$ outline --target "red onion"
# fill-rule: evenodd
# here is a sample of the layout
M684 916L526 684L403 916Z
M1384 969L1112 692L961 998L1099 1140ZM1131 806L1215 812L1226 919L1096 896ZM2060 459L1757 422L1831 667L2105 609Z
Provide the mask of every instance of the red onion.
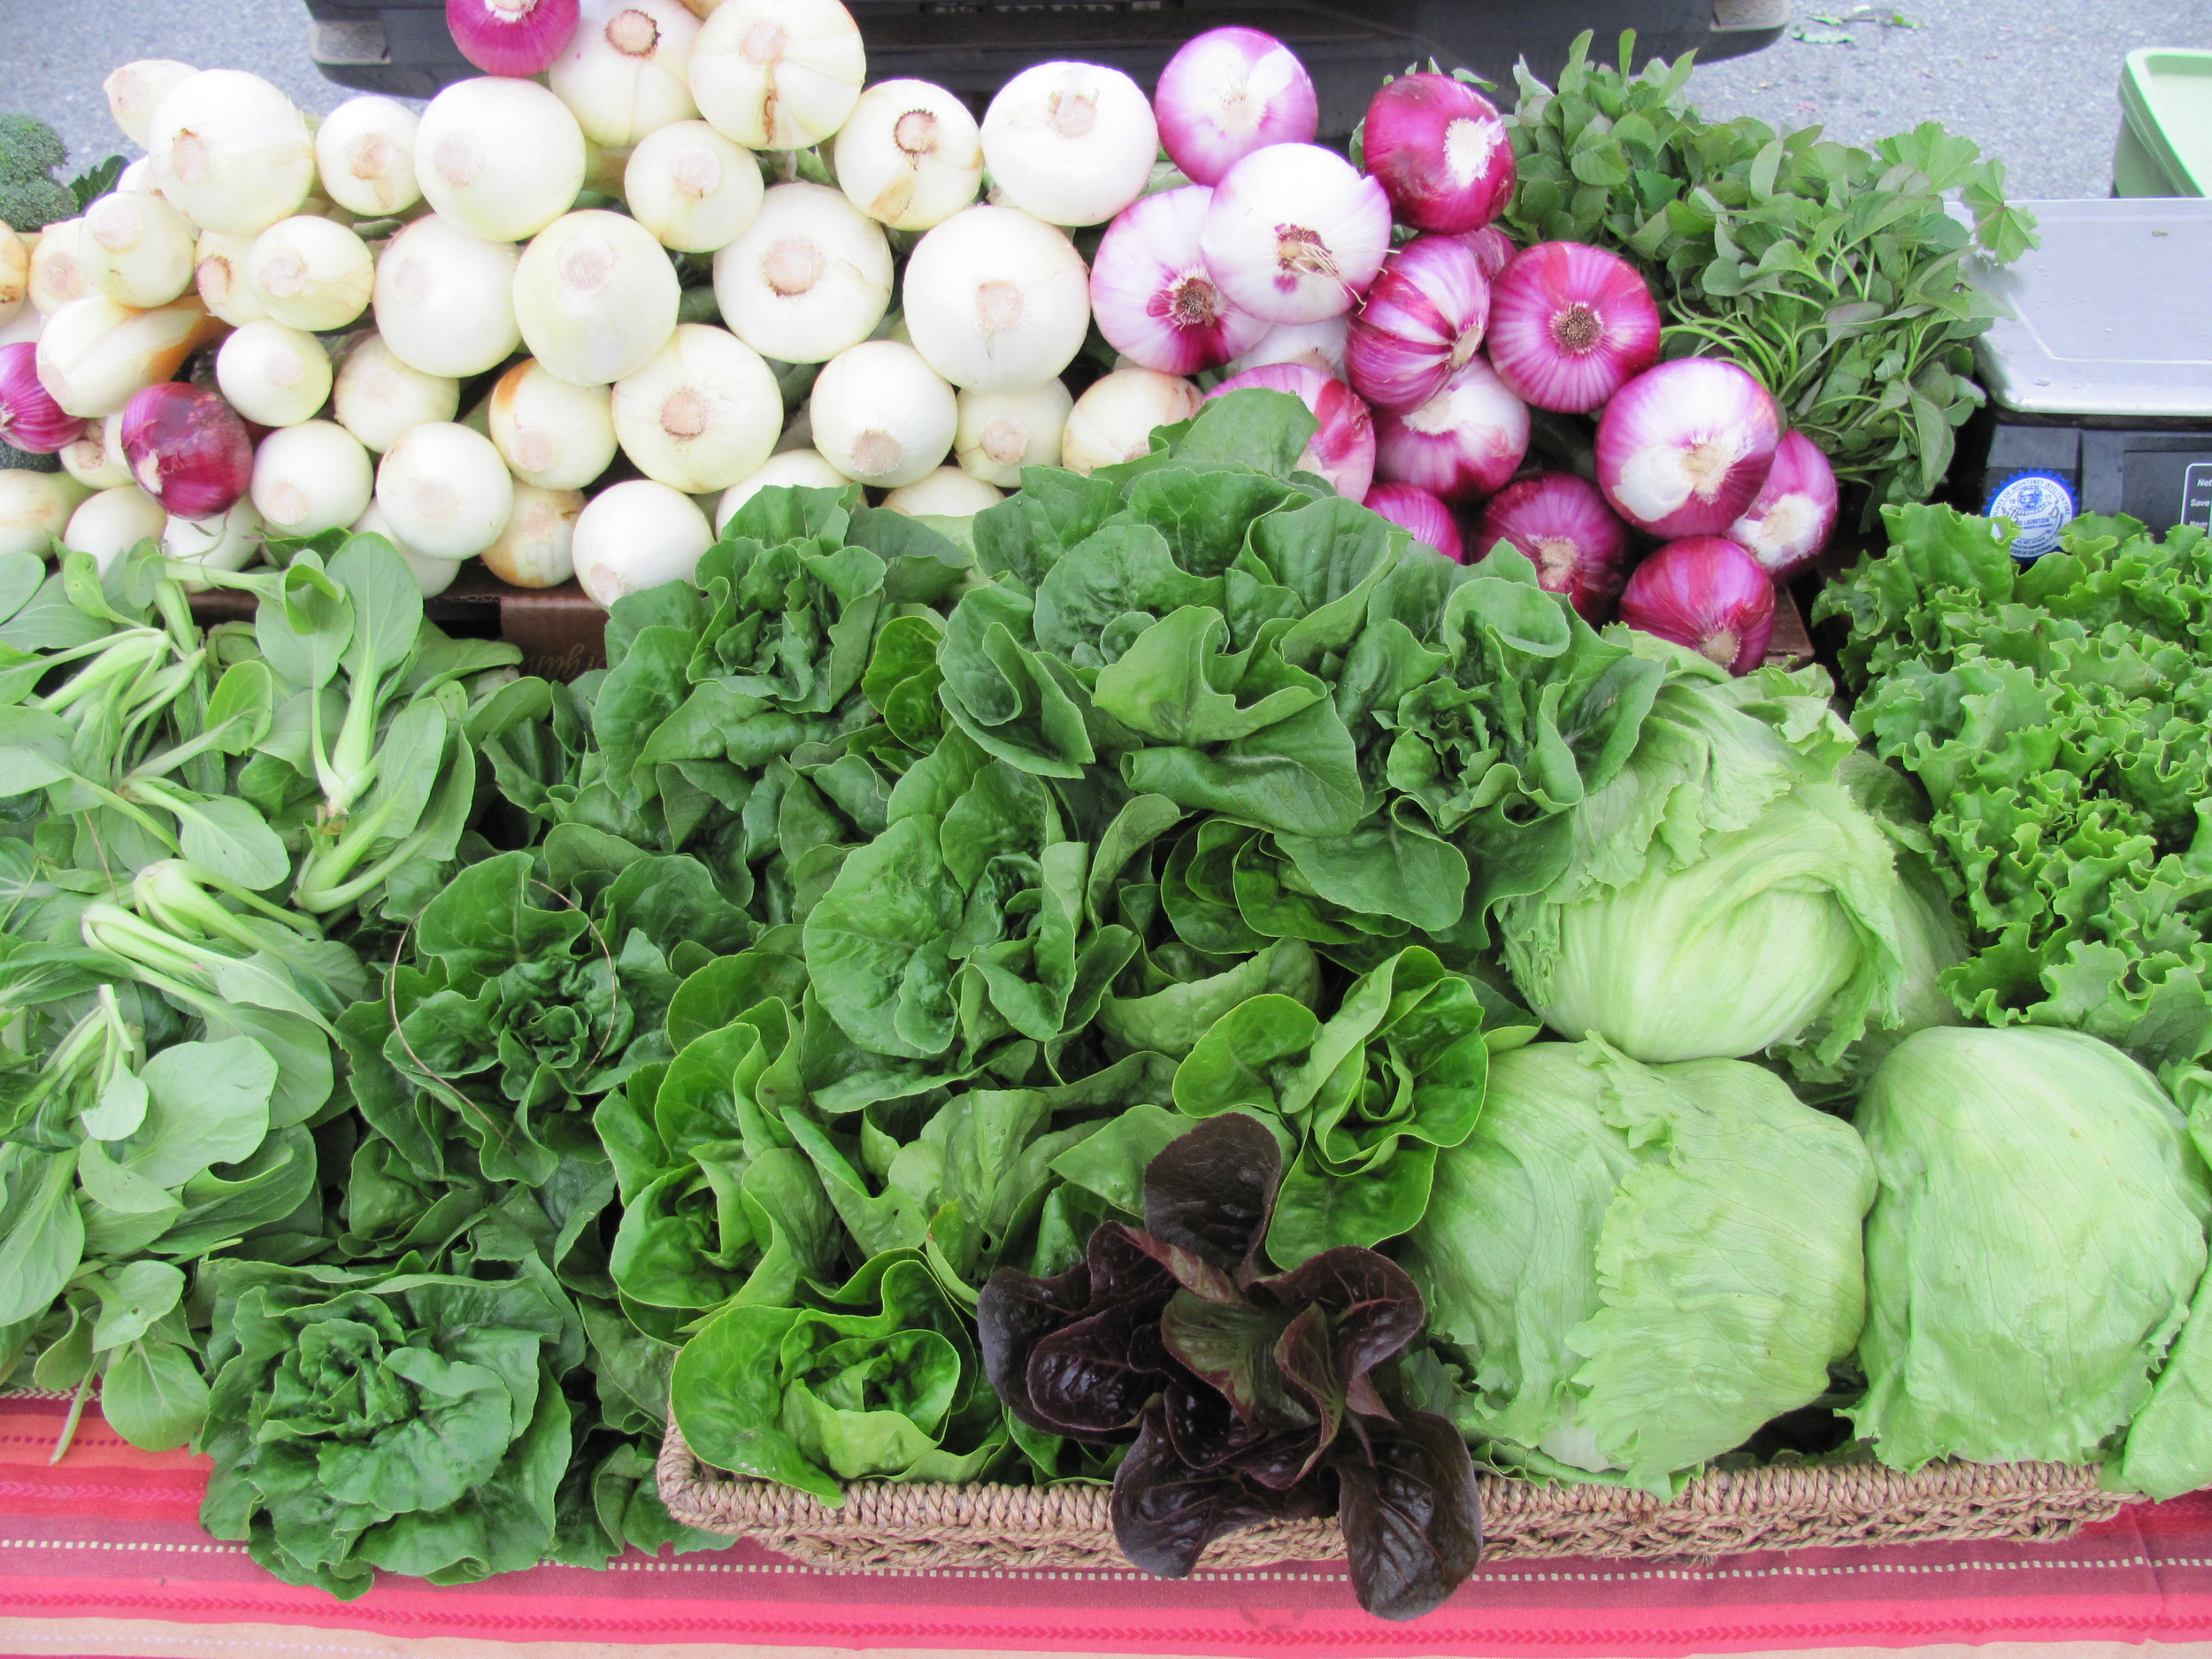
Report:
M1247 27L1215 28L1187 42L1170 60L1157 80L1154 104L1161 140L1170 157L1187 177L1200 184L1213 185L1244 155L1278 142L1310 142L1317 131L1317 102L1314 84L1296 56L1271 35Z
M1413 483L1448 501L1487 495L1502 488L1520 465L1531 438L1527 408L1505 388L1486 362L1478 357L1456 373L1439 394L1412 411L1380 415L1377 430L1379 472L1388 481Z
M1628 625L1694 650L1740 675L1762 662L1775 625L1775 594L1772 581L1755 559L1737 543L1717 535L1701 535L1669 541L1640 564L1631 576L1620 600L1620 619Z
M139 486L173 517L198 520L224 515L244 494L251 480L254 449L244 423L216 390L187 383L167 382L143 388L134 396L124 411L119 430L124 455Z
M1431 493L1411 484L1386 482L1374 485L1366 494L1363 504L1372 511L1412 533L1417 541L1431 547L1455 563L1463 562L1464 549L1460 532L1449 507Z
M446 18L454 42L465 58L490 75L528 78L546 72L569 44L580 21L580 0L446 0Z
M1394 80L1378 90L1367 111L1362 142L1366 172L1380 180L1401 219L1421 230L1469 232L1488 224L1508 204L1516 180L1516 158L1502 119L1494 105L1471 85L1440 73L1413 73Z
M0 441L25 453L56 454L81 435L87 421L65 411L43 386L36 373L36 345L31 341L17 341L0 347Z
M1661 365L1632 380L1606 405L1599 422L1595 450L1596 478L1612 507L1632 524L1662 537L1721 534L1750 506L1766 479L1781 433L1775 401L1754 377L1734 364L1692 357Z
M1658 312L1645 280L1627 263L1612 253L1585 244L1562 242L1539 244L1516 254L1493 286L1490 356L1502 378L1525 400L1543 409L1576 413L1593 411L1657 360L1662 329Z
M1343 157L1315 145L1272 144L1240 159L1220 180L1201 232L1201 250L1217 283L1236 305L1271 322L1314 322L1348 311L1373 280L1391 244L1391 205L1380 183L1357 173Z
M1595 625L1606 619L1623 586L1630 542L1628 529L1609 508L1596 486L1572 473L1548 472L1515 481L1489 500L1473 539L1480 557L1486 557L1501 540L1511 544L1536 565L1540 587L1566 595L1583 618Z
M1226 373L1233 373L1274 363L1303 363L1333 378L1347 379L1346 365L1348 319L1341 315L1310 324L1273 324L1256 345L1226 365Z
M1782 437L1765 481L1749 509L1731 526L1727 534L1751 552L1773 579L1780 580L1811 563L1824 547L1837 518L1839 495L1832 466L1824 453L1800 432L1792 431Z
M1515 256L1517 250L1509 235L1497 225L1493 224L1458 234L1458 238L1474 252L1486 279L1494 280Z
M1475 253L1456 238L1424 235L1399 249L1387 258L1353 319L1348 332L1347 361L1352 387L1377 408L1400 411L1415 408L1440 392L1451 375L1473 357L1482 341L1488 309L1488 287Z
M1102 239L1091 272L1091 304L1101 332L1118 351L1139 365L1179 376L1220 365L1257 343L1271 326L1233 305L1216 284L1198 250L1198 234L1215 192L1202 185L1192 185L1140 198L1117 216Z
M1302 400L1319 423L1316 434L1300 458L1299 466L1325 479L1341 495L1363 501L1372 481L1376 462L1376 432L1368 407L1343 383L1302 364L1282 363L1254 368L1225 380L1206 394L1208 402L1233 391L1256 387L1288 393Z

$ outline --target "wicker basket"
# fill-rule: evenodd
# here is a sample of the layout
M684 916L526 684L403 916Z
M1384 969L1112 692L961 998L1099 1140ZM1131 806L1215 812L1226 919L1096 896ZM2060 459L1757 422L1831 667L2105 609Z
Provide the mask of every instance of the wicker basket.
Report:
M1905 1474L1878 1467L1775 1468L1699 1477L1675 1502L1663 1504L1648 1494L1599 1486L1558 1486L1481 1476L1486 1560L1557 1556L1709 1556L1754 1550L1964 1540L2056 1540L2119 1511L2123 1496L2100 1489L2098 1469L2041 1463L1987 1465L1954 1463ZM805 1564L847 1569L1064 1569L1125 1567L1109 1524L1106 1492L1096 1486L945 1486L868 1481L848 1486L842 1508L832 1509L787 1486L727 1475L698 1461L672 1423L657 1463L659 1490L674 1519L710 1532L746 1537ZM1266 1525L1217 1541L1203 1560L1210 1570L1251 1569L1279 1561L1340 1559L1344 1547L1334 1520Z

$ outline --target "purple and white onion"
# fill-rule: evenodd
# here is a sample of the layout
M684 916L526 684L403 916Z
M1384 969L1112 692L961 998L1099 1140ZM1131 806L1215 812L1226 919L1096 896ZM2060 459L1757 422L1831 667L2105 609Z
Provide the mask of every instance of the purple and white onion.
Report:
M1270 325L1232 304L1212 277L1199 250L1199 233L1215 193L1204 185L1192 185L1143 197L1119 214L1104 234L1092 264L1089 287L1092 310L1102 335L1120 354L1141 366L1179 376L1220 365L1260 342Z
M1686 647L1739 675L1747 672L1763 660L1774 627L1775 597L1772 581L1753 556L1735 542L1717 535L1697 535L1670 541L1647 557L1631 576L1620 601L1620 618L1628 625Z
M455 45L464 58L488 74L527 78L546 72L568 44L579 24L579 0L446 0L446 20Z
M1202 253L1215 279L1233 304L1269 322L1309 323L1345 313L1373 281L1391 245L1391 205L1379 182L1358 173L1340 156L1310 144L1277 144L1255 151L1234 165L1218 183L1199 237Z
M1378 473L1387 481L1413 483L1449 502L1489 495L1502 488L1519 468L1531 440L1528 408L1507 388L1485 360L1477 357L1452 376L1443 390L1411 411L1381 414L1377 422Z
M1473 357L1482 342L1489 309L1489 288L1475 253L1456 238L1424 235L1391 253L1349 324L1347 360L1351 386L1378 409L1402 411L1429 401Z
M56 454L78 438L85 429L85 419L65 411L42 384L37 373L35 344L26 340L0 346L0 441L27 453Z
M1416 486L1403 483L1384 482L1371 486L1363 503L1371 511L1412 533L1416 539L1458 564L1465 559L1462 535L1450 509L1440 498Z
M246 494L252 477L254 446L244 423L219 391L188 383L167 382L146 388L134 395L122 413L119 433L124 455L137 485L171 516L193 520L220 517Z
M1783 580L1812 562L1824 548L1838 515L1839 492L1832 468L1824 454L1800 432L1792 431L1780 439L1767 479L1749 508L1727 531L1729 537L1748 549L1774 580Z
M1363 154L1367 172L1380 180L1401 219L1420 229L1454 233L1477 230L1494 219L1509 200L1517 175L1514 151L1497 107L1471 85L1441 73L1412 73L1383 85L1368 105L1363 136Z
M1317 430L1297 462L1298 467L1324 478L1339 495L1363 501L1374 479L1377 462L1377 433L1368 407L1344 383L1307 365L1285 363L1255 368L1227 380L1205 395L1208 402L1237 390L1258 388L1287 393L1301 399L1318 421Z
M1606 405L1598 425L1595 454L1597 480L1612 507L1633 525L1664 538L1724 534L1750 506L1765 481L1781 436L1778 410L1764 388L1741 367L1715 359L1692 357L1661 365L1630 381Z
M1538 244L1516 254L1491 287L1490 356L1502 380L1529 403L1558 412L1584 413L1599 409L1626 383L1657 362L1662 323L1648 288L1633 268L1613 253L1584 244L1561 242Z
M1473 537L1479 557L1486 557L1502 540L1533 562L1541 588L1565 595L1585 619L1595 625L1605 620L1623 587L1630 546L1629 532L1593 483L1570 472L1544 472L1512 482L1488 501Z
M1154 102L1160 138L1170 157L1186 176L1200 184L1213 185L1244 156L1274 142L1311 142L1317 130L1317 100L1313 82L1299 59L1280 41L1256 28L1231 27L1210 30L1187 42L1170 60L1156 81Z

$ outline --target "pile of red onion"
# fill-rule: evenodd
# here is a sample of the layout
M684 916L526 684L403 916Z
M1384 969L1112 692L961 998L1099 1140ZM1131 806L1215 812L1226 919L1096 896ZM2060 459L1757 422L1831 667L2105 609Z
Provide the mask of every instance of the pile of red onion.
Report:
M1301 465L1455 561L1512 548L1594 626L1618 617L1741 671L1758 662L1773 627L1774 585L1817 557L1837 517L1836 480L1817 448L1784 427L1773 398L1735 364L1694 357L1661 364L1662 320L1650 288L1631 263L1601 248L1562 241L1518 249L1496 221L1517 184L1514 149L1500 111L1477 87L1449 74L1412 73L1385 84L1366 111L1359 170L1319 146L1314 85L1286 47L1257 29L1225 27L1187 43L1161 74L1154 104L1163 145L1190 184L1141 198L1108 227L1091 270L1092 304L1100 332L1128 364L1173 375L1219 374L1209 398L1257 386L1299 396L1318 424ZM1532 461L1533 410L1593 422L1584 476Z

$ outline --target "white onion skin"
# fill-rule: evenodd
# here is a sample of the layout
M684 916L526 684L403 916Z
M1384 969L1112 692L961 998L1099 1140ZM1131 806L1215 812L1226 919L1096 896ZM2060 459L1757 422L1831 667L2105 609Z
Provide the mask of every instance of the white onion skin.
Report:
M1391 246L1391 209L1380 184L1355 173L1340 157L1313 145L1276 145L1255 151L1233 166L1218 183L1200 236L1201 250L1218 286L1239 308L1271 322L1310 323L1347 312L1372 281Z
M1074 400L1064 383L1056 377L1029 391L1011 393L960 392L956 400L956 457L961 468L980 480L1007 490L1018 488L1023 466L1055 466L1060 464L1064 432Z
M518 256L514 247L472 235L434 213L407 225L385 247L377 263L373 303L376 328L395 356L424 373L462 379L488 371L512 353L521 338L515 313L514 290Z
M120 129L130 142L142 149L150 148L151 123L161 99L177 85L199 72L191 65L174 60L150 59L130 62L111 72L102 83L111 113Z
M442 90L424 111L417 136L417 184L434 211L466 233L490 242L518 242L531 238L568 211L586 180L587 157L584 134L569 108L551 93L530 81L489 75L460 81Z
M1159 426L1173 424L1195 413L1203 399L1197 388L1183 379L1141 368L1119 369L1096 380L1073 405L1062 436L1061 465L1087 475L1099 467L1136 459L1150 452L1150 434Z
M981 205L964 210L926 234L910 255L905 280L903 319L916 349L939 375L957 386L987 392L1031 388L1063 372L1079 351L1090 321L1089 280L1081 257L1065 234L1017 208Z
M29 244L12 230L0 226L0 326L12 321L20 313L27 300L31 251Z
M481 553L497 539L511 515L515 495L512 478L490 441L465 425L432 422L414 428L381 457L374 486L377 508L403 540L427 557L462 560Z
M453 378L423 373L403 362L377 334L358 337L335 375L332 398L334 417L371 451L382 454L417 425L453 420L458 410L459 382Z
M58 451L65 472L90 490L111 488L135 482L119 442L120 412L102 421L88 422L82 435Z
M714 537L703 511L684 494L649 480L634 480L612 486L590 501L577 519L572 543L572 555L580 585L588 596L604 608L627 594L673 580L690 579Z
M1256 28L1233 27L1213 29L1187 42L1170 60L1159 77L1154 100L1163 145L1185 176L1203 186L1216 183L1243 156L1273 142L1312 142L1317 130L1317 96L1312 81L1299 60L1282 42Z
M1135 365L1186 375L1219 365L1257 346L1272 325L1234 306L1214 281L1199 250L1199 233L1211 203L1212 190L1194 184L1142 197L1117 217L1102 239L1091 269L1091 305L1102 336Z
M79 218L50 225L38 234L30 249L27 291L31 306L50 317L74 302L100 294L80 255L82 219Z
M834 170L843 192L857 209L895 230L929 230L972 202L979 188L983 162L979 129L963 102L944 88L918 80L895 79L867 88L837 135L833 153Z
M815 446L833 468L858 481L887 489L915 482L940 465L950 449L956 426L956 405L952 388L939 377L913 348L892 341L865 342L840 354L823 368L813 387L810 409Z
M713 522L718 537L741 506L761 490L771 487L843 488L852 482L811 447L780 451L756 471L724 492L714 509Z
M27 552L43 557L49 551L50 540L63 534L74 511L92 493L86 486L66 473L35 472L22 469L0 470L0 555Z
M183 217L160 196L118 191L96 200L88 209L79 232L78 257L94 287L111 298L135 309L148 309L176 299L193 285L195 234Z
M617 381L612 388L611 416L624 451L646 476L690 495L723 491L766 462L783 428L783 410L777 381L760 355L724 329L693 324L680 326L665 348L637 373Z
M300 209L317 180L314 150L305 118L278 88L258 77L235 70L205 70L179 81L160 99L150 121L147 146L161 194L198 228L250 236Z
M304 536L351 525L371 502L374 476L368 451L334 422L314 420L273 431L262 440L257 450L250 499L274 536L288 538Z
M558 586L573 576L572 546L575 524L587 502L580 490L546 490L523 483L515 487L512 513L498 538L482 552L483 562L495 576L514 587L536 590Z
M869 337L887 311L894 283L892 255L882 228L833 189L806 182L771 188L748 228L714 256L714 291L724 320L736 334L766 357L787 363L822 363Z
M514 302L522 340L547 370L578 385L608 384L642 369L676 332L680 288L674 268L653 234L628 217L603 210L585 210L559 218L529 243L516 268Z
M91 419L119 412L137 391L173 378L189 353L223 333L194 296L144 311L124 307L101 296L74 302L50 318L37 343L36 368L42 383L65 411Z
M655 130L698 114L687 81L690 56L700 32L699 21L677 0L584 0L576 32L548 70L548 85L576 117L585 136L602 146L622 148L635 144Z
M334 380L327 353L315 335L265 319L237 330L226 341L216 357L216 381L226 399L250 421L272 428L289 426L315 418L329 397Z
M161 539L168 515L152 497L133 485L100 491L88 499L73 512L61 540L72 550L89 553L104 572L119 556L146 539Z
M247 261L256 238L239 237L203 231L195 246L195 289L210 313L223 322L237 328L269 316L259 292L247 274Z
M1527 407L1509 393L1486 361L1478 356L1453 376L1443 391L1414 411L1381 413L1377 419L1377 475L1386 481L1413 483L1448 502L1462 502L1496 492L1510 480L1526 454L1532 428Z
M941 466L917 482L887 492L882 503L886 509L909 516L969 517L996 503L1002 496L1002 491L955 466Z
M420 117L391 98L365 95L345 101L326 119L314 134L318 174L323 193L340 207L365 218L380 218L403 212L422 198L414 165Z
M715 252L741 235L757 216L765 191L755 157L702 120L684 120L664 126L643 138L632 152L625 169L624 196L634 216L671 250L699 253Z
M280 221L257 238L247 258L249 276L268 316L280 324L311 332L328 332L349 326L366 311L373 295L374 264L368 246L350 229L323 218L302 215Z
M581 388L558 378L530 358L508 370L495 385L488 403L489 435L519 480L547 489L582 488L597 479L612 461L619 444L611 413L611 388Z
M1690 357L1658 365L1631 381L1608 403L1598 424L1595 453L1597 481L1616 511L1640 528L1671 540L1724 533L1754 502L1770 468L1780 438L1780 416L1772 398L1755 379L1733 363Z
M1118 70L1091 64L1062 61L1034 65L1008 81L988 105L979 130L984 157L997 188L1012 204L1052 225L1079 227L1104 223L1137 199L1145 190L1158 149L1158 130L1150 104L1134 81Z
M354 535L373 534L382 536L400 557L424 597L434 597L449 589L465 565L466 561L432 557L422 553L400 538L373 500L349 527Z
M217 571L233 572L246 569L261 554L265 527L250 500L241 499L225 514L201 520L190 520L171 515L162 531L163 549L168 557ZM186 592L205 592L212 584L186 576L180 580Z
M844 124L857 103L865 73L865 52L856 24L838 0L717 0L693 48L689 75L692 92L703 116L722 134L753 150L801 150L832 135Z

